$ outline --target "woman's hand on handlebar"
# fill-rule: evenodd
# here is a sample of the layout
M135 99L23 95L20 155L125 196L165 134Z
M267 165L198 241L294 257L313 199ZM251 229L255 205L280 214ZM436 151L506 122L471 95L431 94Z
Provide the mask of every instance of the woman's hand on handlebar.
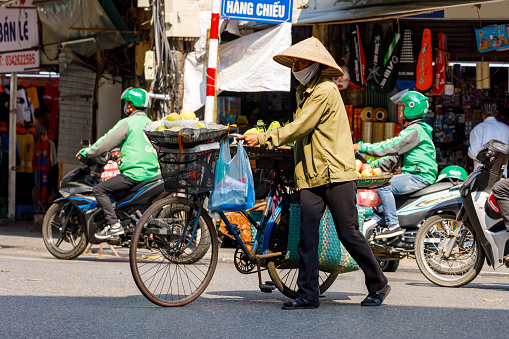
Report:
M251 147L253 147L259 144L258 139L258 134L254 133L250 134L248 134L239 136L238 135L237 140L244 140L247 145Z
M353 150L355 151L359 151L360 149L358 144L353 144Z

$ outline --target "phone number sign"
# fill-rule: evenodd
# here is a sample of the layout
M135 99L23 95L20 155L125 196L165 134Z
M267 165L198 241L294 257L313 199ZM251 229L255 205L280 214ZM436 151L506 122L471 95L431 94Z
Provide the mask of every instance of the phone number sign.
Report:
M0 54L0 73L18 72L21 71L34 69L40 66L40 51L22 51L20 52L4 53Z
M268 0L222 0L221 15L223 18L227 18L235 20L251 21L277 24L292 21L292 10L293 12L292 0L284 0L280 1Z

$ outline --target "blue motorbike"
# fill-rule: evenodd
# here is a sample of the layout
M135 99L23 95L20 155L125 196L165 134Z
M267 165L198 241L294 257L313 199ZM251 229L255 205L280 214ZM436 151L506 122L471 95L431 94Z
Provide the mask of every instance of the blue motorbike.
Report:
M129 246L131 235L137 222L145 210L156 201L165 197L169 194L164 191L164 182L160 175L150 180L142 182L128 190L122 192L112 198L113 207L124 230L125 234L104 240L97 239L94 234L102 229L106 222L103 211L92 193L92 188L100 182L100 176L109 160L115 160L115 156L108 152L101 156L93 159L81 158L80 161L86 166L77 168L65 175L61 181L59 193L63 196L56 200L48 210L43 221L42 228L43 239L46 247L53 256L59 259L75 259L85 251L87 244L98 244L105 241L112 245Z

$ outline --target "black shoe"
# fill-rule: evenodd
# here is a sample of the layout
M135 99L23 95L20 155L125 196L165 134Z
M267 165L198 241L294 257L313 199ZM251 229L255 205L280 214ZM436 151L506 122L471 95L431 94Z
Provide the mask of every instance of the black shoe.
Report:
M387 285L385 287L373 293L369 293L367 297L361 302L361 306L380 306L391 290L391 286Z
M314 301L310 301L303 299L299 299L299 298L292 301L285 302L282 307L282 308L287 310L300 309L315 309L319 307L319 303L318 301L312 302Z
M404 230L400 227L398 225L398 227L392 230L387 229L389 228L384 228L383 232L374 236L375 239L381 239L395 237L404 234Z

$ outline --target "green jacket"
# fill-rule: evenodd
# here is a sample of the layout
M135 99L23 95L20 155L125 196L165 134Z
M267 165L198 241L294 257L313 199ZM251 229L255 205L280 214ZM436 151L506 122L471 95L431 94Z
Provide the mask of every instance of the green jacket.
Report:
M111 150L120 145L121 163L119 167L120 172L129 178L138 181L143 181L151 179L158 175L158 161L156 151L150 143L142 130L150 120L143 111L136 111L130 116L121 120L101 138L91 146L81 150L82 155L89 158L93 158Z
M334 182L342 182L356 180L357 176L353 147L347 114L338 88L332 80L323 76L316 76L308 87L301 85L297 88L297 110L294 114L294 120L285 126L272 129L258 135L260 145L272 148L295 141L294 151L295 171L295 178L298 188L308 188L320 186Z
M416 174L425 181L430 184L435 183L438 167L436 160L436 150L431 138L432 127L426 123L419 119L412 122L406 128L402 130L398 136L381 142L372 144L360 142L358 143L360 152L377 157L384 157L370 163L375 167L388 160L392 156L402 156L402 174L407 173Z

